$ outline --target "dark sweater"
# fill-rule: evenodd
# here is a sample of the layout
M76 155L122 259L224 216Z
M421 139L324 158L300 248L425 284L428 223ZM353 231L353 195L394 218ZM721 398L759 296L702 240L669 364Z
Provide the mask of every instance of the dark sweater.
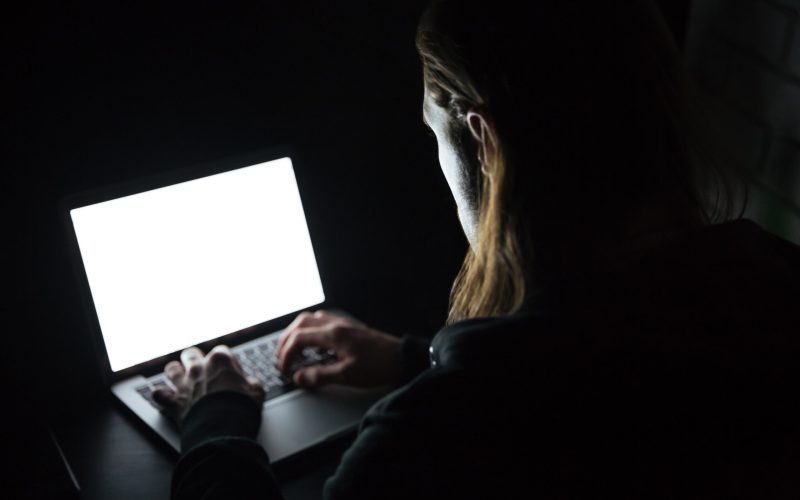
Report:
M356 440L345 453L335 474L325 483L325 499L454 498L800 498L800 248L770 235L748 220L704 228L619 265L554 282L516 314L502 318L468 320L443 329L434 337L429 354L427 341L405 337L407 383L376 403L363 419ZM260 407L243 395L220 392L202 399L189 413L183 429L183 454L173 475L173 498L281 498L264 450L253 441L261 416Z

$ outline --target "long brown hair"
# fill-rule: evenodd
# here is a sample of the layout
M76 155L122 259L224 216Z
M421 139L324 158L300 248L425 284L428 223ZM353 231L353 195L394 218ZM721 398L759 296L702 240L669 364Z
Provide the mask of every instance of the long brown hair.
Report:
M502 316L514 312L552 278L588 267L593 245L625 234L625 223L651 200L663 198L675 202L675 218L683 229L729 219L734 209L736 180L715 161L701 113L675 43L657 8L650 1L606 2L563 0L552 2L520 2L516 0L433 0L420 21L415 44L422 60L425 85L436 104L447 109L454 127L466 130L466 111L480 109L490 115L498 143L493 155L484 159L491 178L472 166L478 213L476 238L453 285L448 323L476 317Z

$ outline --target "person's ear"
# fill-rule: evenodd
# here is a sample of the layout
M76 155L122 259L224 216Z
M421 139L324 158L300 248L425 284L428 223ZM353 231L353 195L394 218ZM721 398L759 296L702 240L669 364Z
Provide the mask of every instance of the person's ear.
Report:
M477 110L467 111L467 122L470 130L478 145L478 159L481 165L481 169L485 175L491 176L491 172L489 171L486 159L494 155L497 145L496 137L493 123L487 113Z

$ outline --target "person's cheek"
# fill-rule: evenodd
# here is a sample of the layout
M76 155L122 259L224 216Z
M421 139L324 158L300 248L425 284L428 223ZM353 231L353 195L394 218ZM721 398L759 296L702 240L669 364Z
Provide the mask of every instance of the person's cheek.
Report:
M439 147L439 161L442 171L454 197L455 197L457 202L460 189L458 171L456 161L456 156L450 147Z

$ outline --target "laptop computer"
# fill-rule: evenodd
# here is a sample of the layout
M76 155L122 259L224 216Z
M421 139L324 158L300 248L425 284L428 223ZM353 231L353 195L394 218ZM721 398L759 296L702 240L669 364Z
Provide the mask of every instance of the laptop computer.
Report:
M274 350L280 334L300 310L328 307L291 158L283 149L166 173L158 176L66 197L62 202L69 243L87 313L89 332L96 339L96 350L104 381L118 400L171 447L179 452L179 431L152 400L152 391L170 383L161 373L166 362L177 358L183 349L195 345L206 351L220 342L229 345L247 373L261 379L268 389L258 441L263 445L274 464L355 429L364 413L387 389L364 390L333 385L311 390L294 387L291 377L276 371ZM336 353L306 349L294 366L332 361Z

